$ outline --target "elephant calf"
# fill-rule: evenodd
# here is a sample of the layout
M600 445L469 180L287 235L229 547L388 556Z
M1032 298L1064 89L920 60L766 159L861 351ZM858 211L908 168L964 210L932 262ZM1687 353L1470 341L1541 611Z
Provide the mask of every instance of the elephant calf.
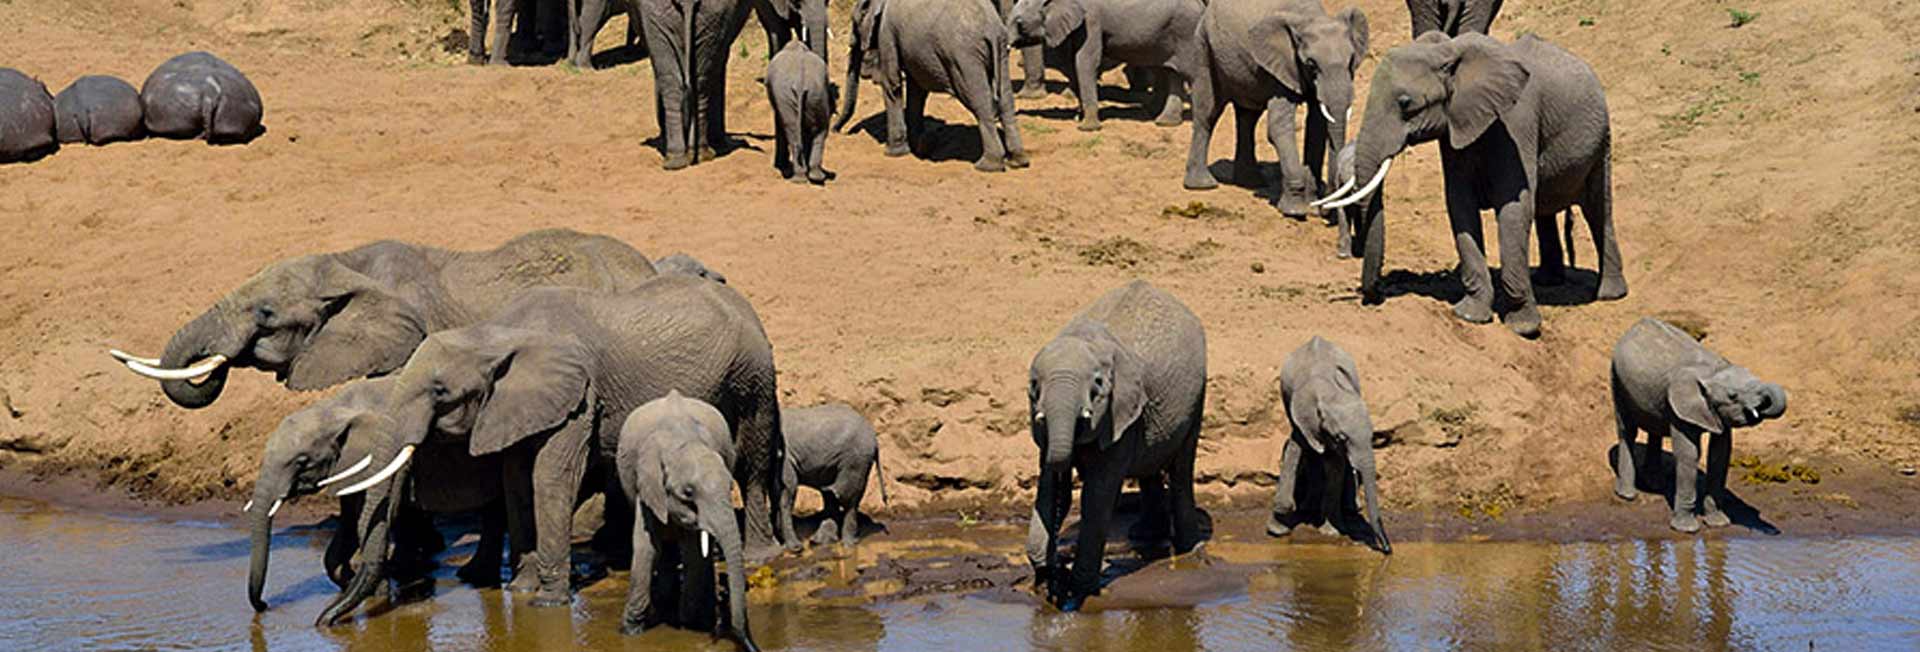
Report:
M1045 63L1064 70L1081 104L1080 131L1099 130L1098 77L1104 62L1124 63L1133 68L1154 70L1153 95L1160 111L1155 123L1166 127L1180 124L1183 106L1177 87L1191 74L1205 69L1204 56L1195 36L1205 5L1198 0L1166 0L1152 3L1129 0L1019 0L1014 6L1008 21L1014 47L1045 45Z
M676 253L653 262L656 272L661 274L676 273L706 279L722 284L728 283L725 275L706 266L700 261L685 253Z
M1671 528L1683 532L1698 532L1702 522L1713 528L1730 523L1722 509L1733 428L1751 426L1783 415L1787 407L1787 393L1781 386L1763 381L1700 344L1692 336L1663 321L1645 317L1628 330L1614 347L1611 370L1611 384L1619 442L1616 454L1616 495L1630 501L1637 498L1636 473L1648 470L1660 454L1662 436L1672 435L1675 462ZM1696 486L1701 438L1711 432L1704 496L1696 506ZM1635 457L1632 445L1640 429L1649 433L1644 455Z
M163 63L150 74L141 87L140 97L144 110L144 127L152 135L182 139L203 139L213 144L244 143L262 132L263 107L260 95L251 82L236 68L214 55L202 50L179 55Z
M1008 65L1008 35L995 7L984 0L861 0L855 5L845 97L833 127L844 128L857 104L859 79L868 75L881 87L886 105L886 156L905 156L922 131L926 98L930 92L949 92L972 112L979 130L982 151L974 166L978 171L997 172L1030 165L1021 141ZM867 71L865 58L870 51L877 60Z
M776 121L775 167L789 180L823 184L826 180L823 158L832 110L832 101L825 60L799 40L791 40L771 59L765 75L765 84Z
M850 546L857 538L859 518L858 509L866 491L869 469L879 475L882 500L886 500L884 472L880 468L877 436L870 422L849 406L838 403L804 408L783 410L782 419L787 451L784 467L783 514L791 516L797 487L803 485L821 491L827 517L814 536L814 543L823 545L837 541Z
M33 160L57 149L54 101L42 83L12 68L0 68L0 162Z
M54 98L58 138L62 143L81 142L97 145L141 138L144 134L144 109L137 90L118 77L91 75L77 79Z
M712 618L714 580L710 546L716 538L727 569L731 631L746 649L758 652L748 627L746 572L742 540L731 501L737 452L725 418L713 405L673 392L635 408L624 421L617 443L617 474L624 494L634 506L631 582L623 617L623 632L637 635L654 619L655 586L678 593L678 620L682 626L706 628ZM671 573L678 565L678 579L648 582L650 572Z
M1372 446L1373 430L1353 357L1335 344L1316 336L1286 357L1281 374L1281 394L1292 430L1283 450L1269 529L1269 535L1284 536L1301 517L1297 512L1297 483L1306 460L1318 462L1322 486L1307 488L1306 495L1319 494L1319 515L1327 528L1335 528L1352 506L1348 491L1364 491L1367 520L1377 549L1391 555L1391 548L1378 513L1376 466ZM1300 448L1309 449L1305 458Z

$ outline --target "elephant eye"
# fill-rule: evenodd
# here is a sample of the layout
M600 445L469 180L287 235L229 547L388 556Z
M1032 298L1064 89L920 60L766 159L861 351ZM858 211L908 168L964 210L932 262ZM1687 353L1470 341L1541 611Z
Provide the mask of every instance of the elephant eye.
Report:
M1396 99L1398 105L1401 111L1404 113L1410 110L1413 106L1413 98L1406 94L1400 94Z
M263 326L271 324L276 316L275 310L270 306L264 304L255 307L254 311L256 323Z
M692 500L694 493L694 487L690 484L685 485L681 485L678 491L680 498L684 500Z
M436 382L431 388L431 394L436 401L445 401L449 399L451 395L450 390L443 384Z

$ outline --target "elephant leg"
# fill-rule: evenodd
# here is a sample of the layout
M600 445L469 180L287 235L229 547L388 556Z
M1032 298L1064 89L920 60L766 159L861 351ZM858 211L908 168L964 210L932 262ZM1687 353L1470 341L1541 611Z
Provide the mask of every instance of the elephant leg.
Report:
M783 521L779 515L784 511L775 504L784 492L782 465L786 448L782 437L777 403L770 397L750 411L737 427L739 441L764 445L760 459L750 459L742 463L744 477L737 478L744 507L746 528L745 537L746 554L749 559L778 555L782 543L788 551L797 551L803 547L791 531L790 519Z
M622 632L629 635L641 633L647 627L651 609L652 589L651 579L655 565L655 538L648 528L647 520L642 513L630 513L632 520L632 546L630 582L622 618Z
M538 573L535 567L538 555L534 554L538 541L534 516L533 461L516 450L505 456L502 463L505 516L507 527L510 564L512 576L507 587L508 591L525 592L538 590Z
M411 501L406 499L399 506L399 510L391 531L395 542L394 553L390 559L388 566L394 578L402 584L414 582L431 575L438 565L433 559L436 554L445 549L444 537L434 528L432 517Z
M1279 155L1281 171L1276 204L1283 216L1299 219L1305 218L1313 189L1314 183L1306 167L1301 161L1294 140L1297 108L1295 104L1279 97L1267 100L1266 113L1267 138Z
M560 59L570 54L569 49L572 38L572 18L577 12L577 0L536 0L536 16L541 44L541 54L552 59Z
M629 533L633 525L627 521L632 518L636 506L626 495L617 474L611 471L604 474L605 485L601 493L604 499L603 524L595 534L593 542L611 570L621 570L631 555L630 547L632 543Z
M1541 327L1541 318L1537 308L1529 272L1529 230L1535 223L1534 190L1528 189L1520 192L1517 200L1500 207L1496 217L1500 235L1499 242L1502 263L1501 280L1504 293L1516 306L1506 314L1505 321L1513 332L1527 338L1538 337Z
M471 65L479 65L486 61L486 44L488 29L490 0L469 0L469 6L470 16L468 38L467 63Z
M1107 532L1119 496L1124 468L1119 462L1110 462L1117 468L1101 469L1097 473L1083 475L1081 511L1082 516L1071 574L1064 594L1058 598L1059 608L1064 612L1076 611L1084 598L1099 593Z
M1258 187L1262 181L1255 151L1255 135L1261 111L1235 104L1235 153L1233 167L1235 183L1245 187Z
M534 454L532 473L533 506L536 536L535 553L539 588L532 602L533 606L552 606L570 603L571 536L573 509L586 466L591 430L591 417L576 418L548 438Z
M348 587L354 575L351 564L358 542L357 524L364 498L358 494L341 499L341 508L334 533L323 555L323 567L330 580L339 588L344 589Z
M1329 449L1326 454L1316 456L1321 469L1320 478L1322 482L1318 509L1321 522L1320 531L1330 536L1339 536L1347 521L1348 505L1352 504L1349 489L1350 479L1354 476L1345 469L1347 463Z
M1020 99L1037 99L1044 98L1047 94L1044 81L1045 75L1045 61L1044 50L1042 46L1036 45L1020 49L1023 74L1023 80L1017 95Z
M1450 223L1459 259L1457 274L1465 290L1465 295L1451 308L1456 316L1471 323L1484 324L1492 321L1493 291L1489 269L1485 260L1481 216L1471 196L1473 180L1457 170L1455 166L1445 166L1443 160L1444 186Z
M834 493L839 507L838 522L840 527L839 540L841 544L850 546L857 541L859 533L860 507L864 498L866 475L866 466L862 464L859 477L847 479L839 483Z
M1296 427L1291 435L1283 443L1280 463L1276 481L1276 491L1267 528L1268 535L1278 537L1290 534L1294 523L1298 521L1297 514L1298 508L1296 500L1297 481L1301 470L1301 448L1297 441L1301 434Z
M706 136L704 141L711 149L702 151L702 159L710 159L715 157L714 151L723 151L731 149L732 143L727 131L726 122L728 57L724 48L720 48L720 54L714 55L720 59L712 66L713 70L706 78L709 88L708 92L703 95L702 116L706 121Z
M1191 87L1193 111L1191 135L1183 187L1189 190L1209 190L1217 187L1218 183L1209 168L1209 151L1214 129L1223 110L1214 94L1211 71L1203 66L1189 81Z
M493 44L488 64L499 66L508 64L509 46L516 15L519 8L517 0L494 0Z
M1199 513L1195 492L1195 467L1199 437L1201 408L1204 404L1204 395L1196 401L1189 433L1168 474L1169 509L1173 527L1173 549L1176 554L1185 554L1197 549L1203 542L1199 524Z
M1727 471L1730 462L1731 432L1731 431L1702 435L1708 439L1708 449L1705 486L1701 492L1702 520L1707 527L1723 527L1730 524L1730 519L1724 512L1720 504L1725 495Z
M1674 466L1674 494L1670 524L1673 529L1687 533L1697 532L1701 526L1696 514L1696 485L1699 457L1699 442L1691 435L1675 427L1672 434L1675 461Z
M1071 507L1072 489L1070 470L1052 470L1043 465L1038 476L1034 507L1030 514L1026 553L1034 573L1035 584L1046 587L1049 593L1057 593L1059 576L1057 565L1058 533Z
M1619 381L1617 377L1612 380L1613 388L1613 409L1618 440L1616 448L1615 461L1616 474L1614 491L1617 497L1630 502L1637 499L1637 473L1640 467L1632 451L1638 429L1630 419L1622 390L1618 387ZM1647 455L1658 455L1658 449L1648 451Z
M481 526L478 545L471 560L456 573L460 580L472 586L486 587L499 585L501 577L501 562L505 546L506 522L506 510L504 499L496 499L481 509Z
M822 123L815 126L813 133L809 134L811 143L808 149L807 176L809 182L816 184L823 184L826 180L826 173L823 166L824 152L827 142L828 129L826 124Z
M1000 172L1006 169L1006 150L999 127L999 115L995 99L997 90L988 71L980 67L957 66L959 70L959 93L976 121L983 153L974 166L977 171L988 172Z
M1673 481L1672 466L1660 464L1664 450L1664 441L1669 429L1662 427L1647 429L1648 440L1640 468L1647 477L1648 486L1654 487L1661 491L1671 490Z
M1170 534L1169 509L1169 499L1166 479L1163 474L1155 473L1149 477L1137 479L1140 491L1138 519L1129 533L1129 538L1143 542L1157 543L1167 540Z
M793 526L793 511L798 488L800 485L797 473L791 463L782 463L781 481L777 495L779 499L775 506L776 512L775 517L778 521L778 535L781 540L787 543L790 550L797 550L801 547Z
M1081 131L1098 131L1101 127L1099 112L1098 84L1103 50L1102 38L1097 34L1088 31L1076 50L1074 59L1075 83L1074 90L1080 105L1081 117L1076 128Z
M1597 253L1597 271L1601 280L1596 296L1596 300L1609 301L1626 297L1628 290L1623 271L1621 254L1615 235L1615 223L1612 211L1612 197L1610 179L1610 158L1604 155L1588 183L1580 211L1587 219Z
M1573 249L1574 244L1568 240L1563 251L1559 230L1559 215L1554 213L1535 215L1535 235L1539 243L1540 267L1532 278L1535 284L1553 286L1565 283L1567 266L1565 251ZM1570 207L1566 212L1566 218L1570 221L1575 218Z
M889 157L905 156L910 153L904 100L901 96L902 89L910 94L913 86L910 81L906 83L906 89L901 88L896 75L889 73L890 67L883 65L878 67L878 77L876 81L880 85L885 105L887 138L885 155Z
M753 12L764 33L769 50L767 56L769 60L781 49L791 37L791 29L786 18L779 16L768 0L756 0L753 4Z
M1306 116L1302 151L1303 163L1307 176L1311 182L1308 186L1309 192L1317 197L1332 189L1331 175L1327 173L1326 163L1330 151L1338 149L1338 144L1329 149L1332 125L1322 116L1323 107L1315 100L1310 100Z
M768 94L769 103L775 110L773 165L781 174L783 178L797 179L800 168L800 161L795 152L799 119L796 110L788 110L775 90L769 87Z
M579 3L579 12L575 21L575 40L569 55L572 65L581 70L593 70L592 51L595 38L606 22L608 10L607 0L571 0Z
M1165 127L1177 126L1182 121L1184 106L1181 96L1182 77L1170 68L1160 67L1152 72L1154 79L1150 106L1160 106L1160 111L1154 121L1155 125Z
M678 20L669 11L649 13L642 21L642 28L652 62L657 113L663 147L663 168L670 171L684 168L692 164L692 158L689 154L685 121L693 116L684 115L686 89L678 59L681 50L678 44Z
M682 562L679 600L677 606L677 621L681 627L696 631L713 632L717 623L717 598L715 588L715 566L713 560L700 554L698 533L687 532L677 540ZM736 570L730 567L729 572L744 572L744 569Z
M924 155L929 144L925 142L927 136L925 125L925 104L930 92L910 79L905 82L903 116L906 133L906 139L909 149Z
M1018 125L1016 103L1010 75L1001 75L994 82L993 94L998 118L998 131L1003 139L1006 152L1006 166L1017 169L1030 166L1030 160L1024 149L1023 138ZM999 69L1003 71L1008 68L1004 60L999 63ZM994 56L1007 57L1007 53L999 53Z

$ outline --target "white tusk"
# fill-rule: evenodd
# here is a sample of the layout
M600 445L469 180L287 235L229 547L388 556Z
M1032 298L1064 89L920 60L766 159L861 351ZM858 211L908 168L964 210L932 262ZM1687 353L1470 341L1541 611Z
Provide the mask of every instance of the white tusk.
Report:
M1366 198L1378 189L1387 175L1392 163L1393 158L1387 158L1382 164L1380 169L1367 185L1356 191L1352 195L1329 204L1324 205L1323 208L1343 208Z
M250 511L253 504L253 500L249 500L243 507L242 512L245 513Z
M134 360L125 361L125 365L136 374L157 380L188 380L209 374L225 365L228 360L226 356L217 354L208 357L191 366L179 369L165 369Z
M1356 180L1349 178L1343 185L1325 197L1310 203L1310 207L1319 207L1325 204L1339 199L1354 187Z
M1319 104L1318 106L1324 118L1330 123L1337 122L1330 112L1324 104ZM1350 114L1350 109L1347 110Z
M708 533L702 530L700 534L701 555L703 558L710 557L710 537Z
M414 450L414 445L404 446L394 460L372 477L338 491L335 496L345 496L363 491L387 479L400 470L410 458Z
M1350 122L1351 118L1352 107L1350 106L1345 109L1344 117L1346 121Z
M111 349L107 352L117 360L123 363L132 362L137 362L150 367L158 367L161 363L159 359L155 358L147 358L141 357L116 349Z
M323 487L338 482L358 473L363 470L373 462L373 456L369 454L347 469L343 471L318 482L316 486Z
M283 500L276 500L270 508L268 513L268 517L271 518L276 514L278 509L282 506Z
M1045 416L1043 411L1036 411L1033 417L1035 421L1045 421Z
M1084 408L1081 414L1081 418L1091 420L1093 415L1090 408Z

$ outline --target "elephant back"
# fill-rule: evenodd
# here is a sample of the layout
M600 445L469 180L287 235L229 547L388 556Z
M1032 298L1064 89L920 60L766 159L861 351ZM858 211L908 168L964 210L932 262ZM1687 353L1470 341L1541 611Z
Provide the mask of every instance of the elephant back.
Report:
M260 133L263 108L259 93L248 78L229 63L207 52L190 52L169 59L154 70L144 82L140 92L146 130L156 136L187 139L205 139L213 143L245 142Z
M12 68L0 68L0 162L26 160L57 147L54 103L44 84Z
M109 76L90 75L79 78L55 97L56 120L59 140L64 143L85 142L96 145L138 138L144 133L144 110L137 90L123 80Z
M1146 366L1150 393L1165 397L1198 397L1204 389L1206 373L1206 344L1203 326L1197 316L1176 297L1142 280L1135 280L1100 297L1074 320L1101 323L1119 342L1140 357ZM1185 406L1163 405L1170 409L1184 409Z
M647 257L624 242L607 236L562 229L546 229L521 235L492 250L473 252L450 252L440 267L440 282L457 302L483 315L490 314L526 289L538 287L573 287L600 292L625 292L637 288L657 274Z

